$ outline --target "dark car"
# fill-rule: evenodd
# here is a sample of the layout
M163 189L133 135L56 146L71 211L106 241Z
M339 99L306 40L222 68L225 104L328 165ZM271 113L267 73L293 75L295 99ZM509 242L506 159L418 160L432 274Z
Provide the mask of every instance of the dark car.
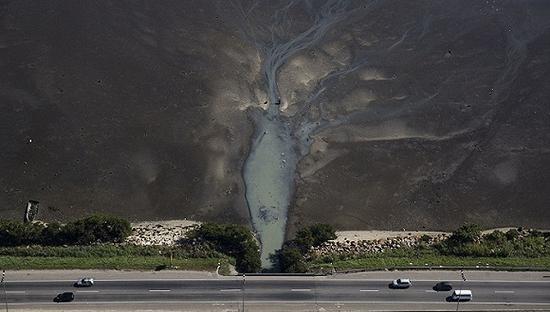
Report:
M452 285L448 282L440 282L433 286L433 290L438 291L448 291L452 290Z
M59 294L54 298L54 302L70 302L74 300L74 293L72 292L66 292Z

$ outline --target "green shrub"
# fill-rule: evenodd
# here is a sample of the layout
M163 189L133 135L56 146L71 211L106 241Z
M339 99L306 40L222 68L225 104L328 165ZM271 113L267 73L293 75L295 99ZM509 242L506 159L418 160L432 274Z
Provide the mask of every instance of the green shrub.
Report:
M273 258L277 263L277 265L282 272L293 273L302 273L307 271L305 256L312 247L317 247L328 241L337 238L333 227L327 224L315 224L297 231L294 239L286 242L281 249L276 252ZM314 260L313 257L309 261Z
M295 237L290 244L300 249L300 251L304 254L312 248L310 247L315 247L319 246L328 241L336 238L335 229L334 231L333 227L327 224L315 224L300 230L296 233Z
M310 250L314 243L314 240L313 235L309 228L305 228L297 232L293 241L292 240L292 245L300 249L301 253L305 253Z
M498 230L496 230L492 232L483 236L483 239L486 241L493 242L497 244L501 244L505 243L508 239L505 233L502 232Z
M420 242L425 243L426 243L430 242L432 238L431 237L430 235L424 234L420 237Z
M285 245L282 249L278 250L276 254L278 265L281 271L287 273L302 273L307 272L307 266L301 251L299 248L293 246Z
M321 245L326 242L337 238L334 228L330 225L326 224L315 224L309 227L310 232L311 231L313 238L313 246L316 247Z
M102 215L93 215L89 217L71 222L64 225L54 222L49 224L33 223L24 223L19 221L7 220L0 220L0 246L44 245L85 245L95 243L116 243L123 242L126 237L131 234L131 227L128 221L120 218Z
M22 222L13 221L9 220L0 220L0 244L7 246L16 246L22 244L22 240L24 231Z
M453 235L446 240L434 246L442 255L480 257L525 257L529 258L546 256L550 255L550 241L543 232L530 230L526 235L522 236L519 231L514 229L510 230L505 233L497 230L481 237L479 235L480 232L478 227L474 225L467 225L454 232Z
M476 242L480 240L481 234L481 229L479 225L473 224L466 224L454 231L448 240L450 244L457 246Z
M69 243L83 245L94 243L109 243L107 242L118 243L123 242L125 238L131 234L131 226L128 221L120 218L104 215L94 215L71 222L64 226L62 231L65 240Z
M250 230L242 225L226 224L205 223L188 233L188 239L197 239L212 245L214 249L236 259L236 269L240 272L256 272L260 270L261 266L259 247Z
M511 229L507 231L505 235L506 235L507 240L514 240L518 238L519 236L520 235L518 230L514 229Z

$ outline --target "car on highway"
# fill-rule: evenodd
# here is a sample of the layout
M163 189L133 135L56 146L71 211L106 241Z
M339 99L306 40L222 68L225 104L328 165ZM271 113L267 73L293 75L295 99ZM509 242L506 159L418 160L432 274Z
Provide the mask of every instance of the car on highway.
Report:
M473 296L472 295L472 291L470 290L454 290L451 296L447 298L450 299L447 301L468 301L472 300Z
M94 285L94 279L89 277L85 277L80 279L74 283L74 287L90 287Z
M410 280L409 279L405 279L401 278L399 279L393 280L389 285L390 288L395 289L404 289L409 288L412 284Z
M74 293L72 292L64 292L60 294L59 294L54 298L54 302L70 302L74 300Z
M436 291L448 291L452 290L452 286L451 283L447 282L440 282L436 284L435 284L432 289Z

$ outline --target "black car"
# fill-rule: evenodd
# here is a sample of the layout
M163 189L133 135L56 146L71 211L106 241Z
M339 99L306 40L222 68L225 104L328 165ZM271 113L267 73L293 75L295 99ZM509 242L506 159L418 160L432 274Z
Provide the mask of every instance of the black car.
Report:
M433 286L433 290L438 291L448 291L452 290L452 285L448 282L440 282Z
M54 302L70 302L74 300L74 293L72 292L66 292L59 294L54 298Z

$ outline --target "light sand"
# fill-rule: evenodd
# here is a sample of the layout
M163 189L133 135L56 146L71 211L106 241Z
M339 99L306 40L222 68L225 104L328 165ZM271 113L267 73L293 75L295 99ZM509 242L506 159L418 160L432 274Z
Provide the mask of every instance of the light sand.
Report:
M425 235L434 236L445 234L451 234L448 232L424 231L392 231L372 230L370 231L336 231L337 237L334 241L339 242L350 241L377 240L391 238L396 237L419 236Z
M132 227L134 228L138 228L150 226L161 225L164 227L185 227L200 224L201 222L184 219L185 220L177 220L155 221L144 221L132 223Z
M336 231L337 238L333 241L338 242L351 241L374 240L378 240L392 238L397 237L418 236L427 235L431 236L446 235L450 235L452 232L428 231L394 231L372 230L367 231ZM488 229L483 231L482 230L482 234L487 234L493 232L497 230L505 232L511 229L516 229L516 227L505 227L501 228ZM546 230L539 230L542 231L548 231Z
M200 224L200 222L189 220L168 220L166 221L145 221L134 223L132 223L133 233L126 239L126 243L140 245L174 245L182 238L183 238L191 226Z

